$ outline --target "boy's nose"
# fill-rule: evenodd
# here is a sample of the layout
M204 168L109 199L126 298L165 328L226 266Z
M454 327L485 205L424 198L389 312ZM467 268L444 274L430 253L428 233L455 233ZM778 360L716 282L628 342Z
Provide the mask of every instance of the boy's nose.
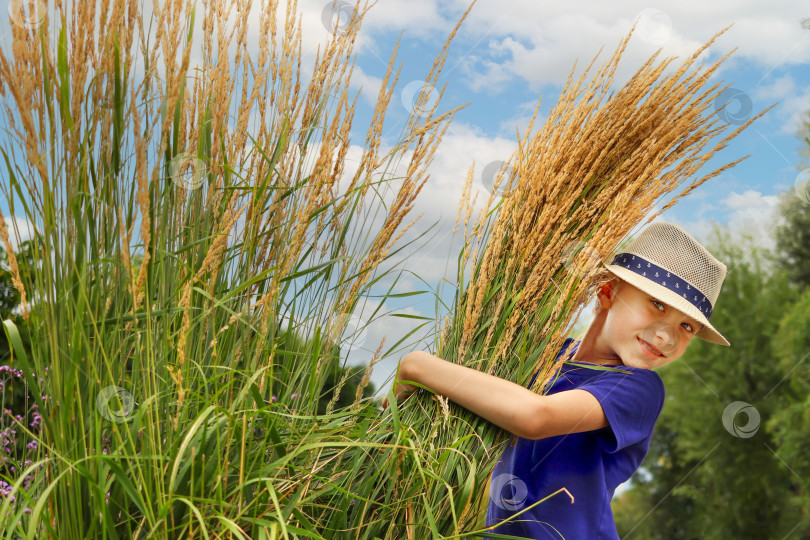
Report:
M677 349L679 342L679 337L677 331L672 325L665 321L655 321L645 328L642 332L641 338L659 349L663 354L667 356Z

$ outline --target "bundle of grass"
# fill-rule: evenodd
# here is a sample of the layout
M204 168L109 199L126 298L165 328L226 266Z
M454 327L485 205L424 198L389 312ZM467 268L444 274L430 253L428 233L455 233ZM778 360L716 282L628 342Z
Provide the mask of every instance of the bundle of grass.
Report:
M510 177L496 180L496 187L506 184L506 193L495 213L482 212L467 239L458 274L456 301L434 355L525 385L535 371L540 371L531 388L539 392L554 368L554 358L574 318L605 277L597 269L634 227L638 226L657 201L691 179L727 143L766 111L732 131L715 116L712 102L726 87L707 83L728 55L708 67L697 65L697 60L722 31L669 74L674 58L659 61L657 52L618 91L611 88L619 62L633 30L588 81L593 62L574 83L573 70L555 107L535 135L530 125L515 154ZM391 409L392 421L412 449L392 475L399 478L400 496L413 499L413 510L393 519L418 524L414 538L438 531L444 534L472 533L482 522L482 499L487 497L486 483L496 456L489 452L509 434L441 396L420 393ZM708 180L740 162L740 158L691 181L649 221ZM459 214L467 223L471 216L470 174ZM469 262L472 270L466 290L464 270Z

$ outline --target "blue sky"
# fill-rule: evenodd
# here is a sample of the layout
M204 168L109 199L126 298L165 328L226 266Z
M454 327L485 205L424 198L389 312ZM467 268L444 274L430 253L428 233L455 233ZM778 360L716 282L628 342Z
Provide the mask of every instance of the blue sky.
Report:
M577 75L602 47L601 61L606 59L636 20L637 29L624 54L616 82L617 87L660 47L663 55L685 58L720 30L733 23L702 59L709 63L738 48L717 75L733 88L727 95L726 114L731 123L739 123L777 102L777 106L740 136L709 165L717 165L751 154L743 163L713 179L662 215L661 219L677 223L701 240L705 239L712 221L760 232L762 243L768 246L777 194L794 189L799 173L809 164L800 157L801 143L797 136L802 114L810 108L810 33L800 22L810 15L797 1L695 1L646 3L629 0L606 2L596 0L564 2L504 0L478 0L454 41L439 83L447 85L439 110L467 104L456 116L437 153L426 185L411 215L423 217L405 239L413 238L438 220L437 239L402 263L435 289L444 274L451 280L460 238L451 241L461 190L469 168L475 163L475 188L480 199L487 195L485 169L491 163L508 160L516 145L516 129L522 132L541 97L540 120L547 115L572 67L578 62ZM421 88L432 62L468 3L455 0L381 0L368 12L359 36L353 88L361 93L355 123L355 144L362 145L370 113L395 42L401 36L398 59L403 65L386 126L387 144L394 144L410 113L415 91ZM338 0L305 0L300 2L304 57L312 62L318 45L329 38L330 31L353 7ZM349 354L350 364L366 364L384 335L388 347L414 327L411 320L386 316L371 320L369 315L378 305L371 301L355 315L365 328ZM434 316L434 302L426 295L423 300L386 301L381 312ZM378 364L371 379L379 388L389 382L398 359L393 357ZM396 288L397 293L426 289L417 279L405 276ZM8 216L7 201L0 199L0 208ZM445 285L443 294L448 300L453 292ZM0 22L0 32L7 30L8 20Z

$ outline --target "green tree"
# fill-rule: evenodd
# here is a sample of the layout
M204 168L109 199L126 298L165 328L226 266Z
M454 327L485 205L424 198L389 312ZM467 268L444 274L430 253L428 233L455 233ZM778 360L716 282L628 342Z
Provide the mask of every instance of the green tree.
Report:
M325 414L329 403L334 398L336 390L340 386L339 394L333 406L333 412L354 403L358 386L361 382L365 373L365 366L347 366L341 364L341 350L339 344L323 345L329 349L321 352L321 356L324 360L324 369L317 382L321 385L318 402L317 415ZM276 377L277 382L283 385L293 378L292 374L297 366L308 365L304 356L312 354L319 349L315 345L317 338L307 339L287 330L282 330L279 334L277 341L276 362L278 369ZM375 385L369 381L363 390L362 398L368 398L375 393ZM364 405L376 407L376 403L368 402ZM295 391L293 388L293 394L303 394L303 390Z
M0 245L0 320L10 319L19 327L25 346L29 344L28 327L24 318L14 311L20 306L21 295L12 282L12 273L9 264L7 251ZM33 270L36 259L33 243L29 241L21 243L15 254L18 266L24 282L33 278L34 274ZM0 365L7 365L10 359L10 348L4 332L0 332ZM30 306L32 300L29 296L27 300Z
M11 347L5 332L0 330L0 371L0 429L5 446L3 456L0 460L0 474L8 478L15 469L23 464L25 457L31 453L26 446L29 440L13 423L6 411L19 418L24 418L27 425L33 416L31 407L33 400L27 384L17 375L19 366L12 362ZM11 320L18 327L24 348L30 352L30 337L29 326L25 318L15 311L19 306L21 299L20 291L14 286L7 251L0 246L0 321ZM31 275L34 260L32 242L23 242L15 253L20 272L24 279Z
M634 478L634 493L626 495L616 502L619 532L622 538L681 539L742 539L783 538L800 520L798 508L789 495L796 481L775 450L777 443L768 431L759 427L779 412L780 384L786 375L785 368L773 354L771 344L785 309L795 301L797 290L772 253L758 245L753 234L743 232L737 240L727 229L716 227L707 249L730 268L710 322L732 343L729 348L694 339L682 358L658 371L664 381L667 397L644 467L650 478L637 474ZM629 515L629 510L647 512L641 515Z
M810 183L796 186L779 196L779 212L784 220L783 224L776 228L775 235L780 265L788 271L792 281L802 287L810 286ZM803 114L798 136L803 143L801 154L810 159L810 109ZM810 31L810 18L806 18L801 21L804 28ZM806 172L810 171L810 164L806 161L798 167Z
M776 444L775 451L789 468L793 482L789 491L791 503L801 508L804 519L794 533L798 537L807 537L810 533L810 457L807 452L810 442L810 381L810 304L810 289L806 289L802 296L785 314L780 323L780 327L773 345L774 356L778 359L780 371L786 373L785 378L780 387L778 409L769 420L766 427L772 434Z
M810 286L810 200L804 200L796 195L793 189L780 195L778 211L784 220L783 224L775 228L774 234L777 248L779 264L786 270L792 282L803 288ZM808 125L808 132L810 132L810 125ZM806 190L810 189L810 184Z
M15 287L12 280L12 273L8 261L8 252L0 246L0 321L9 319L18 327L25 349L30 351L30 336L28 322L16 311L20 304L21 294ZM15 254L21 275L24 281L33 277L33 266L36 260L32 241L22 242ZM10 346L4 331L0 331L0 365L9 365L11 361ZM18 390L14 389L12 401L15 405L20 405L25 396L21 383ZM27 299L30 309L32 298ZM13 406L11 410L20 410ZM5 406L9 406L7 400Z
M324 383L323 390L318 406L317 414L325 414L328 403L334 398L335 392L340 381L345 378L345 380L339 391L338 397L334 405L334 411L349 406L355 401L357 389L361 382L365 372L365 367L361 366L356 366L342 367L335 361L332 368L329 372ZM363 397L367 398L374 394L375 390L375 385L369 381L368 385L363 390Z

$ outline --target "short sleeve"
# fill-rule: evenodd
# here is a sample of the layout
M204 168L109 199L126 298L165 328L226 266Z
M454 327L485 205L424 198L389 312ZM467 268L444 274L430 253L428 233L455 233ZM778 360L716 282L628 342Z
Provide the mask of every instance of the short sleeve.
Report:
M663 382L658 374L651 370L630 367L629 373L616 371L605 371L602 375L587 382L579 387L595 396L600 403L608 421L613 436L601 438L600 443L606 451L612 453L650 438L664 402L665 392ZM622 371L628 370L625 366Z

